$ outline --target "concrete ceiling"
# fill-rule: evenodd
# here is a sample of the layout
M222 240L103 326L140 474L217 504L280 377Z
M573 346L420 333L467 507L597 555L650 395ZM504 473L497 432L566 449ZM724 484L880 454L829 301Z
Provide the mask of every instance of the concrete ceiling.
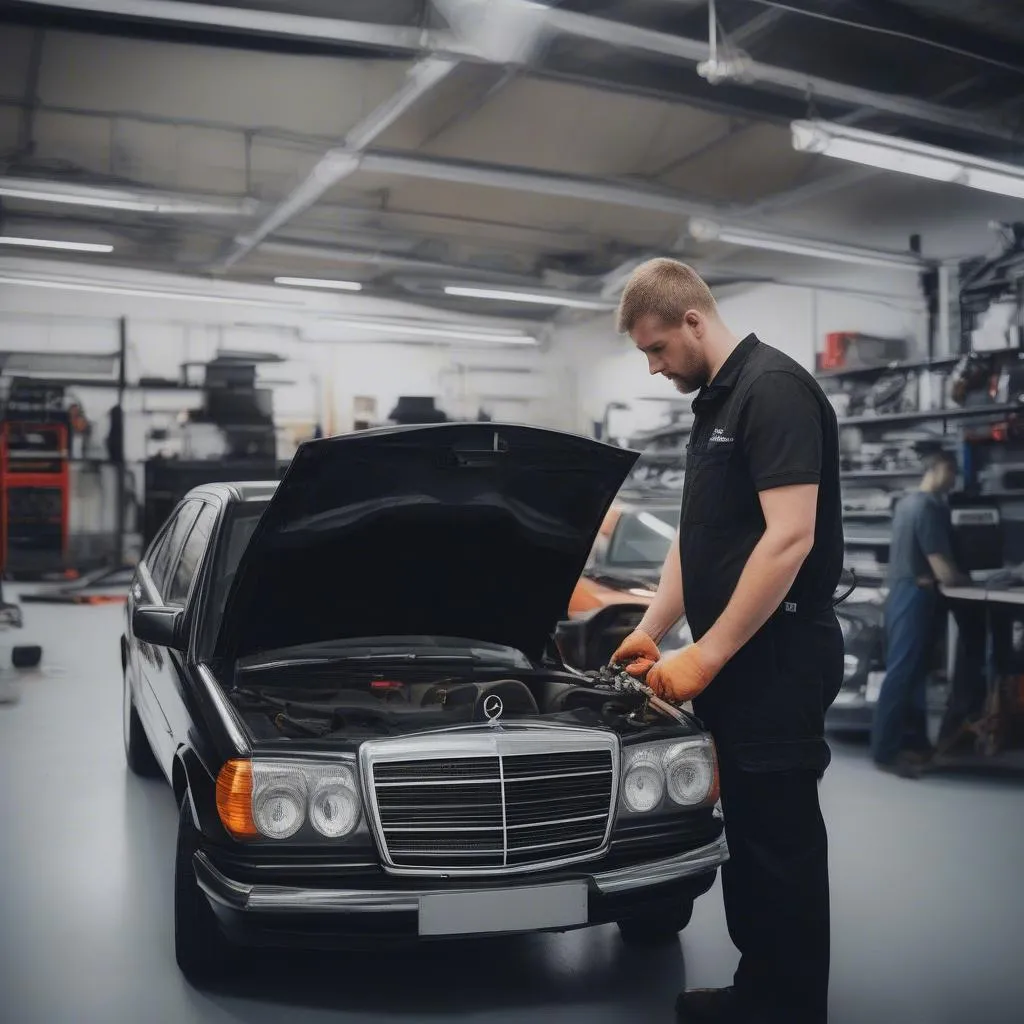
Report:
M0 1L0 176L248 202L244 216L180 215L4 198L2 234L110 242L115 252L81 259L257 281L282 275L353 278L383 296L414 295L441 308L548 317L552 309L444 296L444 283L490 282L588 292L627 260L670 251L700 263L710 250L686 239L689 219L702 214L788 235L900 251L920 232L927 256L961 256L986 246L988 220L1020 218L1020 203L961 188L865 170L792 150L788 121L811 113L993 157L1019 160L1024 143L1024 32L1001 3L899 2L717 0L723 53L744 60L745 76L712 85L696 71L707 50L707 3L688 0L552 4L549 8L507 0L322 0L209 3L126 0ZM736 246L713 246L715 267L741 273L750 253Z

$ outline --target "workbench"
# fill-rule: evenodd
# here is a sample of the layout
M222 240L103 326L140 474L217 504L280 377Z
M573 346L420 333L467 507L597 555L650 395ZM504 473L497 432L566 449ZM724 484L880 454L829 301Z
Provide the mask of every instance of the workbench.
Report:
M1024 584L1017 587L1004 585L996 573L979 574L976 582L968 586L940 587L942 594L950 604L951 636L956 636L951 622L957 605L983 606L984 610L985 636L984 672L986 689L986 711L981 720L972 726L969 733L975 737L974 750L957 748L955 752L945 752L941 743L934 767L985 767L1024 770L1024 632ZM1014 622L1021 622L1020 630L1015 630Z

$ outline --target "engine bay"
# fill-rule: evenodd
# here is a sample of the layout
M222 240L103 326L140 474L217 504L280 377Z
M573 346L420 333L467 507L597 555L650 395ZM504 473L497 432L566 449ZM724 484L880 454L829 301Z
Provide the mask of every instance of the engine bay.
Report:
M612 672L525 674L518 678L492 677L479 673L440 677L419 670L388 674L346 670L330 671L320 668L315 671L287 670L256 686L243 679L228 695L257 740L362 739L411 733L462 725L483 724L503 725L530 720L608 728L623 734L674 723L700 729L700 723L686 712L664 704Z

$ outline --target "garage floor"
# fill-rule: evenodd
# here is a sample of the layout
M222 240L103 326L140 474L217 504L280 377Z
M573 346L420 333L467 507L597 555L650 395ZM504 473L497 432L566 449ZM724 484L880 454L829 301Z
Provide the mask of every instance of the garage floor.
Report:
M183 982L172 957L171 877L176 814L169 788L129 776L123 767L117 639L122 608L25 605L26 629L0 636L1 642L43 642L45 667L22 678L20 702L0 706L0 1021L22 1024L114 1024L122 1022L274 1022L459 1021L668 1022L679 986L727 984L737 959L726 932L718 887L701 900L679 947L642 955L624 950L614 926L557 936L438 946L410 955L253 956L251 976L219 992L198 992ZM832 1024L1012 1024L1024 1020L1024 785L1018 780L949 776L913 782L874 773L861 746L835 744L835 761L822 787L823 803L831 827L834 921Z

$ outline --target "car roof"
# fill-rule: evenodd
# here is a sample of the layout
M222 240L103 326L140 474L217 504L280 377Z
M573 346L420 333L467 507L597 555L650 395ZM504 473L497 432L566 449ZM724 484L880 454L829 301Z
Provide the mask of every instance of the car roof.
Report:
M671 495L656 496L639 495L633 494L628 496L617 497L613 504L614 508L621 512L649 511L655 509L677 510L679 501L673 501Z
M279 481L236 481L209 483L196 486L189 491L186 497L203 497L212 498L224 503L246 503L268 501L279 487Z

